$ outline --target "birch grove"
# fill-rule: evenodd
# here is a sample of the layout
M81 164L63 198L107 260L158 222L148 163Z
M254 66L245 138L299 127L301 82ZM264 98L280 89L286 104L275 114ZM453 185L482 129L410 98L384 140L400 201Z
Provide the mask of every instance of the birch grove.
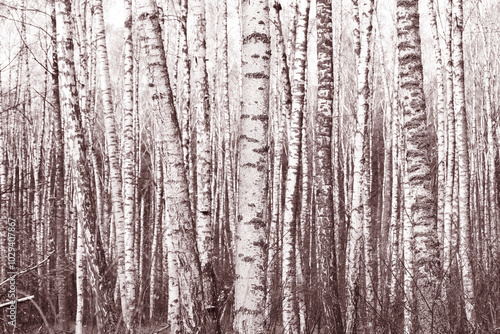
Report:
M0 308L2 333L257 333L496 333L500 322L499 186L500 130L498 117L500 86L498 1L428 0L291 0L78 0L28 1L4 0L0 2Z

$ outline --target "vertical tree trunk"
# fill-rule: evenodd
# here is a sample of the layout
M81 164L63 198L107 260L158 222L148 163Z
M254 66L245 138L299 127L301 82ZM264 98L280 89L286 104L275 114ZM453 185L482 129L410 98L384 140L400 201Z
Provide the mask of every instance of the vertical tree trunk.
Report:
M446 120L446 95L445 84L443 76L443 61L441 53L441 48L439 44L439 34L437 25L436 12L434 5L434 0L428 0L429 13L431 20L431 27L436 63L437 95L437 122L438 156L438 175L437 179L438 185L437 202L438 200L437 213L437 223L438 235L441 245L444 238L444 219L445 185L446 163L445 128Z
M487 165L486 169L489 176L489 188L488 201L490 208L489 212L490 218L488 223L492 226L498 223L497 193L496 188L497 183L496 170L496 155L497 151L495 148L495 132L496 124L494 115L492 110L491 95L491 75L488 64L484 66L484 109L487 121L487 154L486 161ZM494 243L492 249L494 255L499 249L498 243ZM491 236L495 241L495 230L493 227Z
M308 121L304 117L302 128L302 138L300 164L301 182L300 186L301 192L300 217L297 221L296 250L297 286L297 293L299 312L300 333L307 333L308 311L307 301L312 298L309 294L311 290L308 284L314 284L307 279L310 278L310 265L309 261L312 245L310 242L310 237L316 231L311 231L310 227L311 219L311 195L310 168L309 153L310 147L307 130L308 128Z
M339 299L342 313L345 317L346 303L346 256L347 240L346 209L342 153L342 142L341 138L342 122L341 85L342 52L343 16L342 12L343 8L343 2L338 3L340 7L335 11L339 13L337 18L338 26L336 34L337 46L335 51L337 60L334 69L334 97L332 128L332 153L333 157L332 162L333 177L332 184L332 191L334 207L334 222L335 226L334 230L336 239L336 248L338 271L338 281Z
M401 139L401 109L398 102L399 99L397 91L398 83L397 63L394 70L394 88L392 114L392 122L391 126L392 130L392 177L391 218L388 236L389 237L388 248L390 271L388 275L388 283L389 297L388 304L389 313L392 317L390 324L390 330L395 333L400 332L402 328L400 325L402 318L400 317L402 301L401 295L402 275L402 267L401 263L402 255L402 241L401 237L402 233L401 204L402 200L401 187L401 177L403 154Z
M103 13L102 0L94 0L94 11L96 27L96 31L97 61L101 87L107 152L108 151L112 209L115 227L118 265L117 268L122 310L124 321L128 329L132 331L132 315L134 311L134 306L132 303L134 299L134 282L134 269L132 265L133 257L133 221L129 219L126 227L124 221L122 187L122 177L119 156L119 148L116 128L116 124L111 93L111 82L109 68L109 62L106 41L106 37ZM125 118L127 119L127 112L130 112L130 102L124 99ZM130 83L124 82L125 90L129 90L128 94L130 95ZM130 52L131 46L128 45L126 40L126 52ZM127 257L125 260L125 241L127 241ZM130 69L125 69L125 75L131 75ZM127 267L129 271L125 271L125 263L128 263ZM130 59L128 62L125 66L130 66Z
M164 181L166 190L165 197L167 205L166 209L169 217L169 227L167 233L168 249L169 281L177 283L182 297L175 302L179 305L179 313L175 316L182 321L182 328L177 328L172 325L178 323L177 319L172 318L173 314L169 315L169 320L172 324L171 333L194 333L199 328L204 326L205 311L202 307L202 298L203 294L199 258L197 252L193 218L189 199L188 182L184 166L180 129L173 102L172 92L170 88L165 53L162 41L157 7L152 0L141 0L138 5L138 18L142 26L141 40L148 61L149 89L154 113L166 151L164 157L168 172Z
M470 204L469 200L470 192L470 180L467 120L465 102L464 64L463 59L463 13L462 0L453 0L452 14L453 18L453 23L452 28L453 34L452 39L453 47L452 51L453 67L453 86L454 110L456 121L456 145L458 161L459 205L459 262L461 270L465 308L467 319L472 327L475 328L474 299L474 289L473 284L470 217Z
M132 32L132 0L125 0L125 11L124 34L125 44L124 48L123 109L123 206L124 268L124 290L122 296L125 294L125 305L128 309L124 313L124 317L127 328L132 334L135 330L135 318L136 296L135 292L136 284L136 267L134 261L134 224L136 220L136 197L135 199L136 186L135 163L136 165L135 152L136 145L135 142L134 112L137 112L134 107L134 58ZM138 251L136 256L141 255ZM135 231L136 235L140 231Z
M167 290L157 286L160 281L162 270L167 270L167 268L162 268L162 262L164 255L162 249L163 249L162 236L164 232L162 228L163 216L163 185L162 164L160 154L159 143L155 143L153 163L154 169L154 194L153 225L153 238L151 246L151 261L150 284L150 319L154 318L156 313L156 309L166 304L165 301L160 302L160 306L156 304L160 296L161 292ZM169 312L171 311L169 307Z
M296 243L296 234L297 222L300 217L298 213L299 198L298 193L302 130L305 94L305 81L307 54L307 33L309 10L309 0L299 0L297 22L295 34L295 40L292 91L292 107L290 116L288 167L285 194L285 201L283 231L283 269L282 279L283 283L283 298L282 302L283 312L283 326L286 333L299 334L299 319L296 289L297 270L296 265L297 250L295 249Z
M206 62L206 33L205 0L189 0L188 5L187 36L190 68L191 91L190 98L191 113L196 119L196 208L195 213L196 217L197 245L200 257L203 284L205 309L209 310L210 317L207 322L205 330L210 333L215 331L216 314L215 279L213 264L213 240L211 218L212 163L210 119L210 111Z
M54 137L55 179L54 183L55 211L56 239L55 247L56 251L56 286L58 302L58 322L61 330L65 331L69 330L69 316L67 300L67 291L68 287L67 280L66 242L65 223L66 223L65 208L65 179L64 136L62 120L62 111L60 103L59 86L59 78L57 52L56 29L56 16L54 4L55 3L51 2L52 11L51 9L53 55L52 56L53 69L52 78L53 83L52 96L54 128Z
M191 84L190 81L190 61L188 53L188 35L187 28L188 0L181 0L181 11L179 37L179 48L180 50L178 64L178 71L181 78L181 83L179 84L180 90L179 94L180 98L177 99L180 110L181 118L180 126L181 130L183 157L184 162L189 184L189 193L191 206L193 207L195 202L194 195L194 173L191 144L192 134L191 128L190 97Z
M439 244L437 239L436 220L432 190L432 181L429 157L430 141L430 136L426 121L420 39L418 5L417 1L397 0L397 19L399 78L399 99L403 111L406 152L405 168L403 176L404 200L404 248L405 284L404 288L405 296L405 333L432 332L434 327L434 304L436 300L435 296L439 291ZM414 284L419 287L415 293Z
M316 202L315 206L318 228L321 231L319 235L320 263L321 300L322 300L326 331L340 333L344 331L338 290L337 261L334 224L339 224L333 221L334 213L332 191L333 180L332 169L332 114L334 94L333 67L333 53L332 4L332 0L322 0L317 2L316 12L318 37L317 46L318 68L318 108L315 118L315 165L314 189Z
M454 212L454 205L453 200L455 195L454 190L456 184L455 165L456 146L455 145L455 117L453 109L453 79L451 51L451 0L446 0L445 29L444 27L445 42L444 54L446 73L446 105L447 137L446 135L447 147L446 182L445 189L443 232L443 275L445 282L443 291L447 297L449 306L452 302L448 295L451 274L452 260L454 257L454 252L452 253L453 226Z
M276 112L274 125L277 133L274 142L273 168L272 175L273 179L271 184L272 190L271 207L272 205L268 237L267 264L266 285L267 291L277 290L279 266L279 249L278 245L279 233L283 216L282 200L283 188L283 156L287 118L292 108L290 74L284 41L283 32L283 26L280 16L281 6L276 4L274 7L275 13L277 38L276 43L276 56L278 68L277 83L281 90L278 98L280 107L279 111L280 115ZM269 319L276 316L276 306L281 302L276 300L277 293L270 293L266 299L266 318ZM293 7L294 13L297 9Z
M389 309L388 296L390 277L391 273L390 268L390 257L389 250L391 246L389 243L392 211L392 199L393 163L392 158L394 153L392 139L394 135L393 130L393 91L389 85L388 76L388 72L385 66L382 66L382 78L385 102L383 112L384 159L383 164L382 196L381 211L381 216L379 253L379 276L378 293L381 307L380 314L383 319L387 319ZM380 50L382 63L386 63L386 57L383 53L384 51ZM377 27L378 36L380 36L379 22L376 15L375 20ZM381 323L382 327L386 329L388 324Z
M266 332L263 308L265 304L265 283L264 262L266 245L267 197L267 170L268 150L267 131L269 104L270 46L269 23L269 9L266 2L253 2L247 1L242 3L242 89L243 93L239 141L238 208L238 220L236 228L235 283L235 308L234 329L237 334L262 334Z
M366 269L370 271L372 259L369 240L371 227L363 225L370 224L364 217L370 216L366 210L370 210L366 197L368 193L362 189L368 185L369 179L369 172L365 167L365 163L367 151L367 132L369 112L370 87L368 80L370 57L370 46L372 23L373 0L361 0L359 6L354 6L355 18L358 22L356 50L357 56L357 105L356 128L354 152L353 190L350 250L349 255L348 288L347 333L353 333L361 329L362 321L358 321L359 307L361 290L363 285L361 279L363 236L365 237L365 248L369 252L367 262L370 262ZM373 274L369 271L366 273L367 285L367 290L373 291L371 281ZM367 298L373 299L372 292L367 293ZM371 330L372 325L368 324L367 331ZM373 305L373 300L367 300L368 303Z

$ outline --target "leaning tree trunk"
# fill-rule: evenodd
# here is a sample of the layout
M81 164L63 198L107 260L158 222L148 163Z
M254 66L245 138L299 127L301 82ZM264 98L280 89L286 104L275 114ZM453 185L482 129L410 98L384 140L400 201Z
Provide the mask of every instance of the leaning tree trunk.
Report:
M180 129L175 110L172 93L170 86L164 47L162 41L158 10L153 0L141 0L138 4L138 19L142 26L141 37L142 45L148 61L149 90L151 95L151 102L156 120L166 151L164 157L168 172L165 176L165 190L166 208L170 222L166 232L168 244L168 271L170 280L176 282L182 298L171 301L178 305L179 312L174 315L169 312L169 320L172 333L194 333L200 328L204 328L205 311L202 307L202 300L203 294L199 260L197 250L193 219L189 198L188 181L184 167L184 163Z
M397 19L399 82L399 100L402 108L404 120L403 125L406 147L406 157L403 175L404 205L404 251L405 333L433 332L435 315L433 305L436 301L435 295L439 290L439 244L437 239L436 220L432 188L432 175L429 157L431 153L431 138L426 119L423 85L423 78L419 24L418 1L398 0L397 5Z
M246 1L242 3L242 90L244 94L242 98L242 108L240 120L238 175L238 220L236 228L235 280L235 307L234 329L236 334L262 334L266 332L264 315L265 297L265 266L267 206L267 186L268 146L267 133L269 106L270 43L268 6L266 2Z
M93 229L96 221L95 208L91 197L90 174L86 156L86 148L83 136L82 117L77 100L72 27L70 18L71 4L69 0L56 0L56 24L58 55L57 59L58 63L60 94L60 104L66 118L64 130L67 134L68 142L68 153L71 157L71 161L74 172L75 184L75 205L78 210L78 228L83 238L90 277L90 283L93 289L96 303L98 321L105 332L113 332L116 325L116 316L113 303L111 282L107 276L108 270L102 250L99 246L100 242L97 228ZM77 277L77 281L82 281L84 277Z

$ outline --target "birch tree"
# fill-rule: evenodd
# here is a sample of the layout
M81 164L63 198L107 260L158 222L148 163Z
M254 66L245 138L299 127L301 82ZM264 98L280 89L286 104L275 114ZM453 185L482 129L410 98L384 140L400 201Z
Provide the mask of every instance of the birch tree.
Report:
M139 111L134 106L134 59L132 21L132 0L124 0L125 8L124 35L125 42L124 51L124 56L123 119L123 156L122 160L123 168L123 212L124 262L124 281L125 306L129 309L124 313L127 328L131 332L135 330L135 318L136 296L135 292L136 280L136 268L134 264L134 225L137 220L136 199L136 171L135 166L136 162L135 151L136 150L134 121L136 117L134 113Z
M238 175L238 220L236 225L235 284L235 305L234 332L240 334L262 334L266 332L263 308L265 304L265 282L264 263L266 243L267 197L267 171L268 149L267 132L269 105L270 45L269 24L269 8L266 2L248 1L242 3L242 90L244 94L242 98L242 109L240 119L239 148Z
M92 227L95 223L96 219L90 191L90 175L86 159L86 148L82 132L82 118L77 100L72 33L72 28L70 19L71 7L70 1L57 0L55 4L56 8L56 25L58 54L57 58L59 75L60 97L60 104L66 119L64 131L68 133L68 154L70 155L76 181L76 206L78 210L78 228L83 238L90 277L90 283L93 289L96 300L96 311L98 320L104 331L113 331L116 323L116 317L110 289L110 282L105 276L108 270L102 249L99 249L100 238L98 234L96 239L95 231ZM83 277L77 277L77 284L81 284ZM80 298L77 302L83 302Z
M295 41L292 88L291 86L292 104L288 141L289 145L288 166L285 194L285 202L283 228L283 273L282 277L283 283L283 326L286 333L294 334L299 332L299 319L297 293L296 287L297 283L297 275L296 258L298 250L296 248L296 236L297 222L300 218L297 208L300 203L298 196L298 183L302 137L302 129L305 93L305 81L307 53L307 35L309 4L309 0L301 0L298 4L298 13L295 34Z
M119 148L116 128L116 124L111 93L111 83L103 11L101 0L94 0L94 11L96 27L95 26L98 69L99 73L103 107L106 139L109 163L112 209L115 226L118 264L117 268L121 299L121 303L124 320L128 329L132 331L132 315L134 311L133 301L135 298L133 255L133 221L129 218L125 226L124 221L122 186L123 186L119 155ZM130 108L130 103L125 99L124 108ZM126 43L126 52L130 52L131 47ZM129 96L130 94L130 84L126 83ZM131 75L130 71L127 67L125 75ZM129 206L130 199L127 200ZM127 247L127 253L124 252ZM127 265L127 271L124 269ZM129 110L124 113L130 112Z
M212 173L211 162L212 155L210 137L210 109L208 91L208 82L206 64L206 33L205 0L189 0L188 5L187 35L190 70L190 100L191 114L196 118L196 209L195 213L197 238L197 246L199 250L203 281L205 308L211 311L211 315L216 315L214 302L216 302L214 281L215 277L213 265L213 242L211 218L211 200ZM207 332L213 332L216 319L212 318L207 324Z
M62 112L60 104L58 62L57 54L56 27L56 19L54 1L49 4L51 8L52 38L53 49L52 60L52 77L53 85L52 94L54 129L55 182L54 188L55 194L55 214L56 236L56 266L57 274L56 279L58 298L58 320L61 330L68 330L69 320L69 315L67 301L67 275L66 268L67 264L66 257L65 241L66 237L65 228L65 208L64 197L65 190L64 136L62 118Z
M439 266L439 244L437 239L436 220L432 191L431 168L429 158L430 142L430 136L426 121L420 39L418 5L417 1L398 0L397 5L398 64L399 68L399 100L401 104L404 119L403 124L404 138L406 146L405 167L403 174L404 207L404 271L405 315L404 323L405 333L432 332L434 327L434 309L433 305L436 301L435 297L438 292ZM414 290L417 285L419 290Z
M189 199L188 182L184 166L180 130L173 101L172 92L170 87L164 48L162 41L159 21L158 10L154 2L150 0L141 0L138 4L138 19L141 24L141 40L147 60L150 96L155 118L161 132L161 139L164 143L165 151L165 168L168 174L164 175L166 208L170 222L166 234L167 247L169 251L168 258L168 268L169 280L176 282L182 298L172 299L169 307L174 307L179 310L177 314L169 313L169 321L172 333L193 333L204 325L205 313L202 307L203 294L199 260L197 252L193 218Z
M349 266L348 275L347 328L347 333L353 333L361 329L357 327L362 324L359 320L359 300L363 284L361 280L363 242L365 242L365 249L369 250L368 240L370 232L370 227L363 224L365 213L367 201L363 198L367 196L366 191L363 196L363 189L369 181L368 170L365 170L366 148L367 143L366 139L369 113L370 89L368 81L370 58L370 43L372 23L373 0L360 0L359 6L354 6L355 18L359 23L358 25L356 49L357 59L357 100L356 129L354 147L353 195L352 204L353 211L350 234ZM366 279L371 280L374 273L367 272ZM367 283L367 290L372 289L371 284ZM370 325L366 330L371 330Z
M463 5L462 0L452 0L452 33L453 90L454 110L456 122L456 147L458 168L459 208L459 264L461 269L466 316L471 326L475 328L474 299L471 242L470 211L470 180L468 138L468 128L465 103L465 89L464 72L463 49Z
M344 331L338 288L336 238L334 224L339 223L333 221L334 213L332 191L333 180L332 169L332 114L334 93L333 70L333 49L332 0L319 0L316 9L317 24L318 90L317 97L318 109L315 116L315 162L316 160L314 183L316 204L315 208L319 233L319 248L321 256L320 279L322 285L321 290L321 296L327 331L340 333Z

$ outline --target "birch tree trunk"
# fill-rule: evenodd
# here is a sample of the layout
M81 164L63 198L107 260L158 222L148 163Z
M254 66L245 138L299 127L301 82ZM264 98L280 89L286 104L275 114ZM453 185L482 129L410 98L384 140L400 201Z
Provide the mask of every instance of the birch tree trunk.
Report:
M178 283L179 291L183 298L175 300L179 307L179 312L174 320L169 311L169 321L172 325L171 333L193 333L204 326L205 312L202 307L203 294L199 259L197 250L192 211L190 206L187 177L185 172L180 130L173 101L172 92L170 88L165 53L162 41L157 7L152 0L141 0L138 4L138 19L142 26L141 39L148 62L149 89L155 117L165 144L165 162L166 166L165 189L166 208L170 221L167 233L168 249L168 264L169 280ZM179 318L182 323L181 328L173 325L180 324Z
M361 280L363 236L368 237L369 227L363 224L365 213L367 201L363 199L367 194L363 195L363 188L369 179L365 165L367 139L366 141L369 112L370 88L368 80L370 57L370 46L372 23L373 0L361 0L358 7L356 2L354 7L355 15L358 25L356 49L357 57L357 107L354 152L353 191L349 257L347 278L348 282L347 319L346 331L352 334L362 329L362 321L359 321L359 307L361 291L363 285Z
M452 254L452 250L454 205L453 200L455 195L454 190L456 181L455 168L455 157L456 153L455 138L455 117L453 109L453 71L451 53L451 0L446 0L445 26L444 30L445 40L444 56L446 72L446 108L447 136L446 134L447 148L446 181L445 190L443 232L443 273L445 281L444 292L448 294L447 290L451 274L452 258L455 258ZM449 304L451 302L448 297Z
M231 135L231 117L232 113L230 109L229 92L229 75L228 52L228 13L227 2L223 0L223 4L221 9L223 17L222 56L222 65L223 71L221 83L222 89L222 106L224 113L224 176L226 192L227 214L228 224L230 232L227 241L229 242L230 258L230 263L234 263L235 231L236 221L234 187L234 174L233 169L234 163L233 154L233 139Z
M446 121L446 95L445 84L443 74L443 62L440 44L439 43L439 34L437 25L436 12L434 4L434 0L428 0L429 15L431 19L431 28L433 39L433 43L436 62L437 96L437 119L438 159L438 188L437 199L438 203L437 210L437 223L438 235L441 245L444 238L444 213L445 185L446 163L445 127Z
M94 11L96 27L96 32L97 62L101 88L104 118L105 131L109 165L112 209L115 226L118 265L117 267L121 304L125 324L129 330L132 330L132 315L134 311L134 307L132 303L135 298L134 286L133 247L133 220L128 219L128 226L124 226L124 221L122 187L122 178L119 155L119 148L116 128L116 124L111 93L111 82L109 68L109 64L102 4L102 0L94 0ZM124 99L124 108L125 114L130 111L130 102ZM124 87L130 96L130 84L125 81ZM127 259L125 259L125 239L128 246ZM129 52L131 46L128 46L126 41L125 49ZM125 75L130 75L129 69L125 69ZM129 271L125 271L125 262L128 263L127 267ZM128 62L126 66L130 66L130 59Z
M434 305L439 289L439 243L437 239L436 220L432 190L432 181L430 161L430 136L426 121L420 39L418 5L417 1L397 0L397 19L399 82L399 97L404 117L403 128L406 147L405 166L403 177L404 201L404 251L405 333L424 333L433 332L434 326ZM418 288L415 293L414 283Z
M213 240L211 218L211 203L212 163L210 135L210 109L208 91L208 82L206 64L206 33L205 0L189 0L188 5L187 35L190 70L191 90L190 99L191 115L196 116L196 209L195 213L196 219L197 244L200 257L203 284L205 309L209 310L212 317L208 319L205 330L210 333L215 331L216 314L215 309L215 275L213 265Z
M154 166L154 177L155 183L153 193L154 191L153 238L151 246L151 255L150 296L150 319L154 318L158 307L157 302L160 296L161 292L166 290L159 287L157 285L162 274L162 269L167 271L167 268L162 268L163 249L162 236L164 232L162 228L163 206L164 208L163 193L163 186L162 163L160 157L159 143L156 142L154 150L155 153L152 165ZM166 304L164 301L160 306ZM170 313L171 309L169 306L168 310ZM169 293L169 298L171 297Z
M192 149L191 148L191 133L190 93L191 88L190 77L190 61L188 53L187 26L188 6L188 0L181 0L180 3L181 7L179 38L179 46L180 52L178 56L180 58L177 62L179 77L181 77L181 81L178 87L180 87L179 98L177 99L180 110L181 118L180 122L184 162L189 184L189 193L191 206L194 207L195 200L194 197L194 178L193 161L191 153Z
M124 291L122 291L122 297L125 293L125 305L128 309L124 314L124 319L128 330L132 333L135 331L136 295L136 267L134 261L134 226L136 219L138 222L136 211L136 199L135 195L136 189L136 161L135 154L136 146L135 139L136 137L134 124L135 112L139 112L134 107L134 58L132 32L132 0L125 0L125 11L124 34L125 43L124 48L124 54L123 103L123 156L122 160L123 168L123 212L124 262L123 272L124 274ZM135 231L136 234L141 231Z
M267 132L269 104L270 45L268 6L266 2L247 1L242 3L242 33L243 37L242 52L242 109L240 119L238 178L238 220L236 228L235 283L235 306L234 331L238 334L264 334L266 330L263 308L265 304L265 280L264 263L266 246L267 206L267 171L268 149Z
M53 80L52 101L54 113L53 117L54 125L54 139L55 179L54 183L55 211L56 239L55 247L56 253L56 288L58 296L58 322L61 330L65 331L69 330L69 316L67 298L67 267L65 242L66 242L65 224L66 220L65 213L65 173L64 136L62 118L63 117L60 103L59 86L59 78L57 52L56 29L56 16L54 2L50 1L51 10L52 32L53 36L52 40L53 48L52 61L53 67L52 82Z
M467 114L466 116L465 99L464 66L463 55L463 8L462 0L452 0L452 15L453 19L452 30L453 34L452 38L453 84L454 113L456 120L456 146L458 162L459 204L459 263L461 270L465 308L467 319L471 326L475 329L474 298L473 276L472 269L472 258L470 216L470 181Z
M369 75L373 67L371 57L373 51L372 46L373 14L374 0L367 0L365 1L360 1L359 12L360 42L360 47L358 65L358 112L365 116L365 121L363 152L362 198L363 204L363 220L362 224L364 260L364 283L365 289L364 308L363 312L366 312L364 328L365 332L376 332L377 309L376 288L376 262L377 258L376 251L377 247L376 242L376 229L373 223L372 216L371 198L372 178L372 154L373 136L372 131L373 113L375 112L370 104L372 97L373 74Z
M97 319L105 332L113 331L116 324L116 318L111 291L110 280L105 276L108 270L104 256L99 248L100 238L93 229L96 219L94 206L91 198L90 175L86 155L86 148L82 132L82 118L77 100L72 29L70 18L71 4L69 0L56 0L56 28L57 32L58 60L60 95L60 104L66 119L64 132L68 134L68 148L75 179L75 192L76 196L75 203L78 210L78 227L83 239L90 277L90 283L94 290L94 295L96 299ZM77 277L77 281L81 281L84 277Z
M492 109L491 92L491 73L488 65L486 64L484 68L484 109L487 120L487 167L486 167L489 178L489 198L488 200L490 208L489 212L490 218L489 226L493 226L498 221L497 192L496 187L497 183L496 170L496 155L497 151L495 148L495 132L494 130L497 126ZM491 252L496 255L498 248L498 243L493 243ZM491 231L491 237L495 239L495 230L494 227Z
M311 251L313 246L310 242L310 237L315 233L311 231L310 225L311 221L311 186L309 173L310 167L309 154L310 146L307 133L308 125L307 118L304 118L302 128L301 160L300 163L301 183L299 186L301 189L300 217L297 221L296 248L297 294L299 311L300 333L307 333L308 311L307 303L312 296L309 295L310 289L308 285L312 283L307 280L310 276L310 269L311 265L309 262Z
M287 118L291 111L292 106L290 76L290 72L283 34L283 22L281 21L280 12L282 9L280 4L275 3L273 19L276 19L275 30L277 34L276 42L276 60L278 69L277 80L277 84L281 90L278 98L280 110L278 110L281 115L276 114L274 124L277 133L274 142L274 154L273 159L271 211L270 222L268 234L267 262L266 285L267 291L271 292L266 299L266 318L271 319L276 316L276 307L281 301L277 301L276 294L271 290L277 290L278 276L280 262L279 253L279 232L282 226L283 216L283 207L282 207L284 187L282 182L283 176L283 157L284 147L286 142L285 138L287 122ZM297 8L293 7L294 14Z
M388 276L389 302L389 312L393 317L390 328L393 333L401 332L402 317L400 317L402 305L401 291L402 279L402 267L401 263L402 255L402 241L401 237L402 233L402 213L401 204L402 200L401 191L401 175L402 157L403 153L401 139L401 109L398 102L399 98L397 91L399 85L397 63L394 70L394 88L392 114L392 178L391 218L389 232L388 252L390 260L390 272Z
M283 325L285 333L299 334L299 319L296 288L297 278L296 258L297 254L296 245L296 234L297 222L300 217L297 209L300 204L298 193L301 145L302 141L302 129L305 94L305 82L307 51L307 33L309 10L309 0L300 0L298 4L298 12L295 39L292 90L292 106L290 120L289 138L288 166L285 194L285 206L284 211L282 256L283 256L282 278L283 282Z
M320 265L321 297L325 322L326 331L340 333L344 331L338 288L337 257L336 237L334 224L340 224L334 221L334 214L332 188L333 183L332 166L332 116L334 93L333 70L333 51L332 0L319 0L316 9L318 39L317 44L318 70L318 108L315 117L315 171L314 184L316 204L315 208L319 232Z

